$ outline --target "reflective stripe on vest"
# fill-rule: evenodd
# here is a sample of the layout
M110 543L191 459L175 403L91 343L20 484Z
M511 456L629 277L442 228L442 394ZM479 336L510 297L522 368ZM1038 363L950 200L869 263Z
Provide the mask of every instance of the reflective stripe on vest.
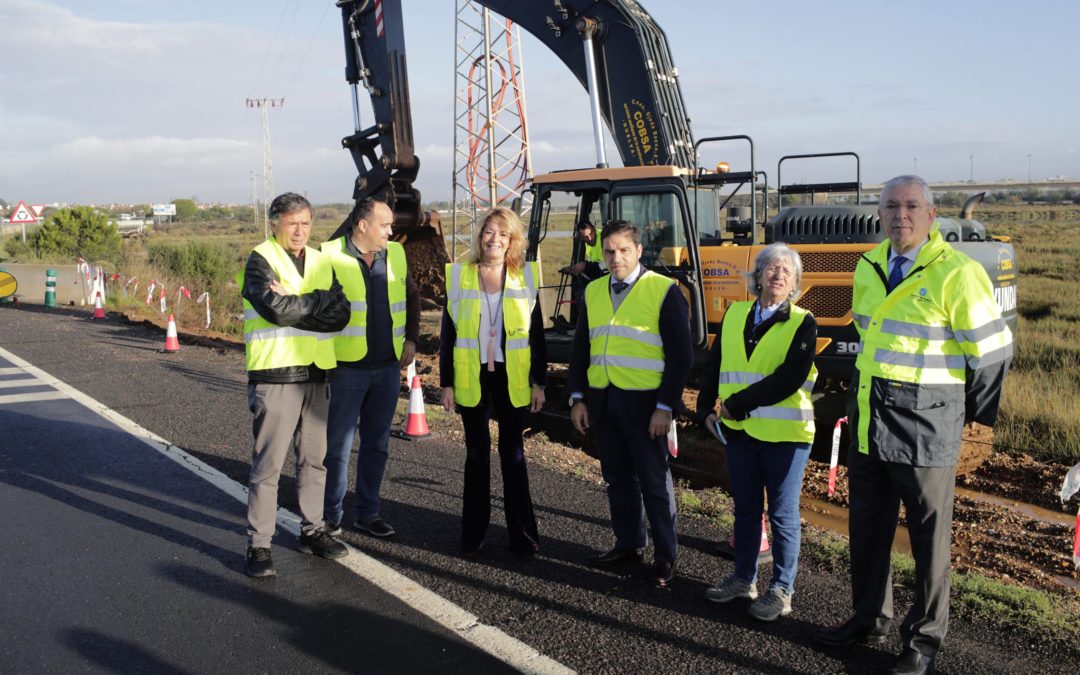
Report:
M468 263L446 265L447 293L447 310L455 326L456 339L453 349L455 402L466 407L477 406L480 400L480 370L483 364L479 341L481 300L477 265ZM529 376L531 361L529 334L532 312L535 305L540 271L539 262L527 262L521 271L506 274L502 304L504 344L503 351L507 374L509 396L513 405L520 408L528 405L531 399Z
M333 369L336 365L334 350L333 333L323 333L276 325L265 320L245 298L243 304L244 334L247 370L251 371L285 367L315 365L324 370ZM317 290L328 290L332 285L333 271L329 258L316 250L305 246L305 271L302 278L288 253L271 237L255 248L254 252L265 258L287 295L300 295ZM243 288L243 271L239 282Z
M747 318L754 304L748 300L732 303L725 313L721 329L721 361L718 394L721 399L725 399L772 374L786 359L792 343L808 311L795 305L790 305L790 317L785 321L773 323L755 347L751 356L747 359L744 331ZM754 438L762 441L812 443L815 431L813 406L811 396L817 376L816 366L812 366L808 378L796 392L779 402L769 406L761 406L750 412L747 419L739 421L723 419L723 424L734 429L741 429Z
M968 371L1000 363L1012 356L1012 336L994 300L990 281L982 267L948 245L934 225L929 240L922 247L910 273L890 294L877 271L887 269L890 241L883 242L860 258L854 275L852 312L861 340L856 365L859 375L859 388L856 394L859 410L857 441L860 452L869 453L869 431L872 381L874 377L907 383L964 385Z
M591 282L586 289L586 302L590 342L590 362L587 372L589 387L605 388L610 384L625 390L650 390L659 388L664 370L664 351L659 329L660 308L674 280L646 270L630 288L617 311L613 309L610 292L610 279L606 276Z
M342 361L358 361L364 358L368 352L367 331L367 291L364 276L360 267L362 263L347 252L347 234L336 239L323 243L321 248L330 258L337 276L350 303L351 314L348 325L336 334L335 341L336 357ZM403 350L406 316L406 287L407 265L403 247L398 242L388 242L386 252L387 289L392 323L392 337L396 356L400 358Z

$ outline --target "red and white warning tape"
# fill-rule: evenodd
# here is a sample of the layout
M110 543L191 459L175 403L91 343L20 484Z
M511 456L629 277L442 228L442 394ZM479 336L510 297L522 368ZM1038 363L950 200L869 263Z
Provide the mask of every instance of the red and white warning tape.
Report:
M1060 493L1060 498L1063 506L1070 498L1080 490L1080 463L1076 463L1070 470L1064 479ZM1080 569L1080 505L1078 505L1077 515L1074 532L1073 551L1073 561L1075 569Z
M837 475L841 434L841 425L847 423L847 416L837 420L834 426L830 462L830 466L828 476L828 481L827 496L832 497L835 491Z
M204 292L196 299L196 305L205 302L206 308L206 323L205 328L209 328L211 321L210 296L208 292Z

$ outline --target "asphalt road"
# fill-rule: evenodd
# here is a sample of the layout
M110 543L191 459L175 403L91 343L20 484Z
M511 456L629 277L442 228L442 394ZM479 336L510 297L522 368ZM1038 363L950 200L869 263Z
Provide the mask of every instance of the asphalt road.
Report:
M23 466L28 448L79 424L61 411L48 426L0 404L0 505L9 516L0 532L0 579L17 579L18 592L5 582L5 609L0 615L0 671L34 672L43 649L67 649L71 670L126 670L107 660L117 652L147 659L145 670L168 672L361 670L367 672L494 670L493 663L335 564L277 550L295 546L282 534L274 542L280 577L269 593L242 575L243 505L191 485L191 474L178 479L168 461L117 436L87 445L72 442ZM679 574L671 590L654 589L643 580L644 567L620 575L588 569L584 559L611 544L605 493L596 485L534 466L530 475L542 540L542 555L524 562L506 552L497 461L493 462L493 524L484 558L467 562L457 555L463 449L443 436L416 443L393 441L383 493L383 516L399 530L394 540L376 541L348 531L344 538L370 556L562 664L582 672L710 672L860 673L886 670L899 647L896 628L884 647L829 651L813 646L812 631L845 620L851 608L847 577L803 563L797 582L793 616L765 625L746 616L746 604L714 606L701 598L706 587L730 573L732 564L709 553L722 533L696 520L681 521ZM119 412L240 483L247 482L250 433L242 349L183 345L179 354L160 354L161 331L119 320L90 321L88 311L0 307L0 346ZM938 663L946 673L1076 672L1062 657L996 629L955 618ZM114 485L74 468L88 456L106 464L121 453L141 463L134 484ZM124 601L127 560L144 558L158 570L157 578ZM456 654L446 663L416 658L424 647L399 647L422 634ZM174 654L191 654L188 668L155 668L164 642ZM29 569L19 549L54 551L49 567ZM295 483L288 467L281 483L281 505L295 511ZM270 666L250 650L260 645L288 659ZM88 572L80 550L115 559ZM252 616L277 638L269 644L253 639ZM70 628L35 636L32 626L44 620ZM400 659L392 663L370 656L400 649ZM130 506L152 511L154 516L122 516ZM898 610L906 611L908 596L898 588ZM75 609L83 613L80 621L61 621ZM200 656L229 653L229 661ZM325 632L327 614L338 630Z

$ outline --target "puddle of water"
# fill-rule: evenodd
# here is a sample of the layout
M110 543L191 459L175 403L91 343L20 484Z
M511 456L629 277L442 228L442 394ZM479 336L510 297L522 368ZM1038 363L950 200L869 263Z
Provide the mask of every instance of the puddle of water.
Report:
M848 536L848 510L840 505L804 495L799 499L802 507L801 516L806 522L816 527L836 532ZM911 544L907 528L898 524L893 542L893 550L911 555Z
M1050 510L1039 506L1025 503L956 486L956 496L962 496L973 500L1000 506L1027 517L1047 523L1068 526L1071 530L1075 521L1075 516L1066 512Z

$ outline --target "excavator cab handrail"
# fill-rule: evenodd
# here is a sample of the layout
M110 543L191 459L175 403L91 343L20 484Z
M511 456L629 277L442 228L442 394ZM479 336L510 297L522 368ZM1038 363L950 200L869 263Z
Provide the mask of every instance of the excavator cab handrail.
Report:
M778 213L782 208L782 197L786 194L811 194L811 204L814 204L814 195L818 193L833 193L856 192L856 205L861 204L861 159L857 153L849 151L841 152L799 154L782 156L778 161L777 173ZM796 159L809 159L831 157L842 157L847 156L855 158L856 172L856 182L834 182L784 185L782 181L781 167L785 161Z
M740 189L748 183L750 184L751 211L751 244L757 244L756 224L757 220L757 184L756 179L759 172L755 169L755 153L753 140L749 135L738 134L703 138L695 142L693 157L698 161L700 147L707 143L715 143L744 140L749 144L750 171L740 172L723 172L707 173L699 167L693 174L693 180L696 185L718 185L737 184L734 190L720 206L720 210L726 207L728 203Z

